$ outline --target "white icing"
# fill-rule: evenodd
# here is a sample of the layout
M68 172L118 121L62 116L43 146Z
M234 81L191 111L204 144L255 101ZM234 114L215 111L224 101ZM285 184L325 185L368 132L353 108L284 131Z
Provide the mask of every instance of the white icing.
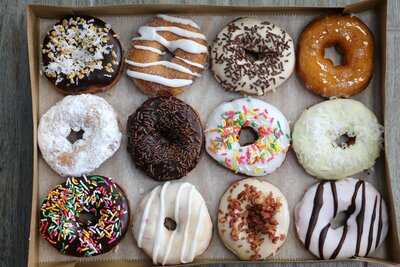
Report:
M97 168L117 151L120 145L122 135L119 129L117 120L117 116L112 106L101 97L90 94L83 94L74 96L67 96L53 106L41 117L38 128L38 144L44 159L52 169L62 176L80 176L91 172ZM80 130L84 131L82 138L72 143L67 139L72 129L76 132Z
M284 115L275 107L263 101L253 98L241 98L233 101L223 103L216 108L210 115L208 119L205 134L207 152L219 163L231 170L251 176L262 176L273 172L282 164L286 156L286 153L290 145L290 127ZM271 155L272 159L266 161L242 162L236 165L234 164L228 165L226 161L235 161L236 157L247 159L248 157L247 150L255 151L253 155L259 155L263 153L269 153L266 145L263 150L250 145L242 147L238 140L234 141L230 149L226 147L219 147L216 152L212 148L214 140L229 139L223 137L221 132L217 130L221 125L226 125L226 120L221 116L226 112L242 112L244 107L248 110L258 109L258 112L267 110L269 117L260 116L254 117L250 116L246 118L252 123L258 126L253 128L257 133L261 126L266 128L279 129L279 123L283 134L276 140L282 150ZM263 144L268 143L269 134L265 137L259 138L259 142ZM235 139L236 137L233 127L230 127L230 138ZM269 119L273 118L272 124Z
M203 65L199 63L194 62L181 57L176 56L174 57L190 65L197 67L201 69L204 69L204 65Z
M191 70L181 65L168 61L159 61L144 63L136 62L126 59L126 63L127 63L130 65L138 67L148 67L161 65L166 67L172 69L191 75L198 77L200 77L200 75L191 71Z
M161 14L160 14L156 16L160 18L161 18L166 21L174 23L180 23L178 24L188 25L197 29L200 29L200 27L193 21L192 20L178 17L174 17L169 15Z
M369 253L375 251L378 234L379 215L382 211L382 230L378 246L379 247L387 236L389 223L386 203L382 199L382 205L380 211L380 201L382 197L378 191L369 183L365 181L365 200L364 221L362 226L363 230L361 235L359 255L361 257L367 256L368 239L371 224L373 224L372 237L372 244ZM319 249L319 238L321 230L330 222L334 215L334 200L330 183L328 182L323 184L322 205L313 231L311 237L309 251L320 258ZM301 241L304 243L306 238L308 228L313 207L314 200L318 184L315 184L307 190L302 199L295 209L295 221L297 233ZM337 255L336 259L342 259L351 257L355 255L357 240L357 217L360 213L362 204L362 184L358 189L355 201L356 208L354 213L347 219L347 232L345 240L342 247ZM351 204L356 184L360 180L351 178L346 178L339 181L335 181L338 204L337 214L347 210ZM340 226L334 229L330 227L327 233L323 248L323 255L324 259L329 259L338 246L344 230L344 226ZM375 199L377 199L377 202L374 221L372 221Z
M247 235L245 231L239 231L238 236L238 240L233 240L231 236L231 227L229 224L229 216L225 220L225 214L229 213L228 205L231 203L230 198L237 198L240 193L245 189L245 185L253 186L265 196L266 196L272 193L273 197L277 199L283 204L274 217L278 223L276 227L276 235L283 235L286 237L282 240L280 239L274 243L269 239L267 235L263 235L264 240L260 245L259 253L262 260L274 255L283 244L285 241L288 233L290 222L290 216L288 204L286 198L278 188L268 182L254 178L248 178L236 182L227 188L220 201L219 206L220 213L218 213L218 233L225 246L235 254L242 260L254 260L250 257L254 254L251 250L251 246L246 239ZM239 216L235 223L236 225L247 222ZM246 201L240 205L244 212L249 203ZM243 227L245 230L246 226Z
M154 264L159 264L166 265L192 262L195 256L202 254L208 246L211 239L212 231L212 223L205 204L204 200L194 186L188 183L174 182L166 182L164 185L156 187L152 192L143 199L141 203L133 226L134 234L140 248L143 248L146 253L152 257ZM173 219L177 224L176 229L172 231L168 230L163 224L166 217Z
M150 74L134 71L128 69L127 71L127 75L133 78L144 80L164 85L170 87L175 87L173 88L187 86L193 83L193 81L188 79L171 79L167 78L157 75Z
M169 51L174 52L177 48L187 52L197 54L203 53L207 53L207 47L204 45L192 40L188 39L184 39L172 40L170 41L158 34L158 31L168 31L186 38L196 38L205 39L205 36L199 33L194 32L186 30L176 27L159 27L145 26L141 26L138 31L141 37L136 37L131 40L143 40L156 41L166 47Z
M156 53L160 55L163 55L167 52L164 52L159 49L153 47L140 45L133 45L134 48L142 50L150 51Z
M323 102L315 105L304 111L294 126L293 135L293 148L296 153L298 159L308 173L319 178L326 179L340 179L357 173L373 166L380 153L382 138L382 127L378 122L376 116L365 106L360 102L349 99L336 99ZM335 140L342 135L347 133L352 134L356 136L355 143L345 149L336 145Z

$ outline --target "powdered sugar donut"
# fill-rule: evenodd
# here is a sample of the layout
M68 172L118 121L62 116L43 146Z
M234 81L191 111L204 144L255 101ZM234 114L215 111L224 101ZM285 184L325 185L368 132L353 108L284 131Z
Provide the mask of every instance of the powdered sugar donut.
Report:
M374 164L380 153L382 138L382 127L379 123L375 115L363 104L355 100L347 99L336 99L319 103L304 111L294 126L293 133L293 147L299 161L307 172L312 175L322 179L339 179L353 175L364 170L371 168Z
M156 187L142 199L136 213L133 229L133 231L138 247L142 248L152 259L154 264L168 265L193 262L194 258L202 254L208 247L212 237L212 222L205 201L197 189L191 183L173 182L167 182L162 185Z
M280 166L283 162L290 144L290 130L288 122L282 113L275 107L263 101L252 98L243 98L224 103L217 107L209 117L206 129L206 150L217 162L234 171L251 176L260 176L271 173ZM239 143L240 133L243 128L250 128L254 130L258 136L254 143L243 146Z
M304 196L295 209L295 223L298 236L308 250L321 259L348 258L354 256L358 256L362 257L366 256L382 244L388 232L388 216L386 204L381 195L372 185L367 182L360 180L351 178L347 178L339 181L321 182L314 185L307 190ZM347 218L343 225L333 226L332 221L338 214L344 212Z
M122 135L119 129L116 113L110 104L109 104L101 97L89 94L84 94L73 96L67 96L53 106L41 117L38 128L38 144L43 157L53 170L63 176L80 176L88 173L99 167L103 162L114 154L119 147Z
M295 62L295 56L293 40L287 32L272 23L255 18L239 18L229 23L218 35L214 41L211 51L212 63L212 69L215 77L225 90L241 92L241 93L255 95L263 95L267 92L275 89L288 79L294 70Z

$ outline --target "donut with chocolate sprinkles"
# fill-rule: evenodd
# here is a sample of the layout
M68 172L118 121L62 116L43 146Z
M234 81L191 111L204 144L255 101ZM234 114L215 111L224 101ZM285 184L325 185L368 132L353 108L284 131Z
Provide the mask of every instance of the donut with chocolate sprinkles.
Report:
M267 21L248 17L250 18L239 18L229 23L217 36L213 43L211 50L211 67L216 79L225 90L238 92L248 95L263 95L269 91L273 91L290 77L295 67L295 60L293 40L287 32L279 27Z
M123 51L118 37L112 29L110 25L97 18L89 16L72 16L71 15L63 18L52 27L45 37L41 48L42 58L42 71L45 77L61 92L65 94L93 93L107 90L114 86L119 79L121 75L123 67Z
M78 257L87 257L99 255L108 252L119 243L126 233L129 222L129 208L128 201L122 189L108 177L96 175L84 176L80 177L69 177L66 182L58 185L47 195L41 206L39 218L39 227L41 236L62 253L66 255Z
M156 180L162 181L178 179L186 175L195 167L199 160L204 141L203 130L198 114L192 107L180 100L171 96L157 96L149 99L142 104L133 114L129 116L127 124L128 150L136 166L152 178Z

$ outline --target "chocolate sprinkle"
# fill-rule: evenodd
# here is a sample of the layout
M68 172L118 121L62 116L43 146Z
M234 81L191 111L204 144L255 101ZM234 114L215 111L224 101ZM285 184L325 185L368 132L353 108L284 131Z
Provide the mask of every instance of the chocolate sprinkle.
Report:
M194 168L199 160L204 140L203 131L200 119L194 109L182 101L172 96L160 96L151 98L146 101L137 109L135 113L129 116L127 124L128 146L128 151L131 155L133 160L138 168L144 171L147 175L156 180L162 181L178 179L184 176Z

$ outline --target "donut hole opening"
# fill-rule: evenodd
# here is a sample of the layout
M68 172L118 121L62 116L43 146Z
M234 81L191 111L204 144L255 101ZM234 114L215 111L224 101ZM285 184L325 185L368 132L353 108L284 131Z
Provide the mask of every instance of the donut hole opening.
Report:
M83 136L84 132L81 128L79 131L75 131L72 129L71 128L69 135L67 136L67 140L72 144L73 144L77 141L83 139Z
M242 127L239 133L239 142L241 146L245 146L250 145L256 142L256 141L259 137L257 133L253 128L249 127Z
M166 217L164 221L164 227L170 231L174 231L177 227L177 225L176 221L169 217Z
M258 61L262 59L262 53L256 52L252 50L245 48L244 51L245 51L245 55L247 58L251 58L254 61Z
M97 216L95 214L84 211L80 213L77 219L77 221L81 224L85 226L95 225L98 220Z
M174 132L174 131L164 128L160 128L162 129L159 129L159 135L160 139L162 142L163 143L171 144L172 143L179 143L179 137Z
M343 149L345 149L355 144L356 140L356 136L352 135L348 134L350 133L346 133L341 135L335 140L336 145L342 148Z
M329 60L330 61L331 61L334 66L344 65L345 63L345 58L343 52L343 51L339 45L335 44L332 45L327 47L326 47L324 51L324 58Z
M335 217L331 219L330 223L330 227L334 229L336 229L345 225L350 215L347 211L340 211Z
M162 61L170 61L174 58L174 54L173 54L168 50L166 49L162 55L161 55L159 60Z

